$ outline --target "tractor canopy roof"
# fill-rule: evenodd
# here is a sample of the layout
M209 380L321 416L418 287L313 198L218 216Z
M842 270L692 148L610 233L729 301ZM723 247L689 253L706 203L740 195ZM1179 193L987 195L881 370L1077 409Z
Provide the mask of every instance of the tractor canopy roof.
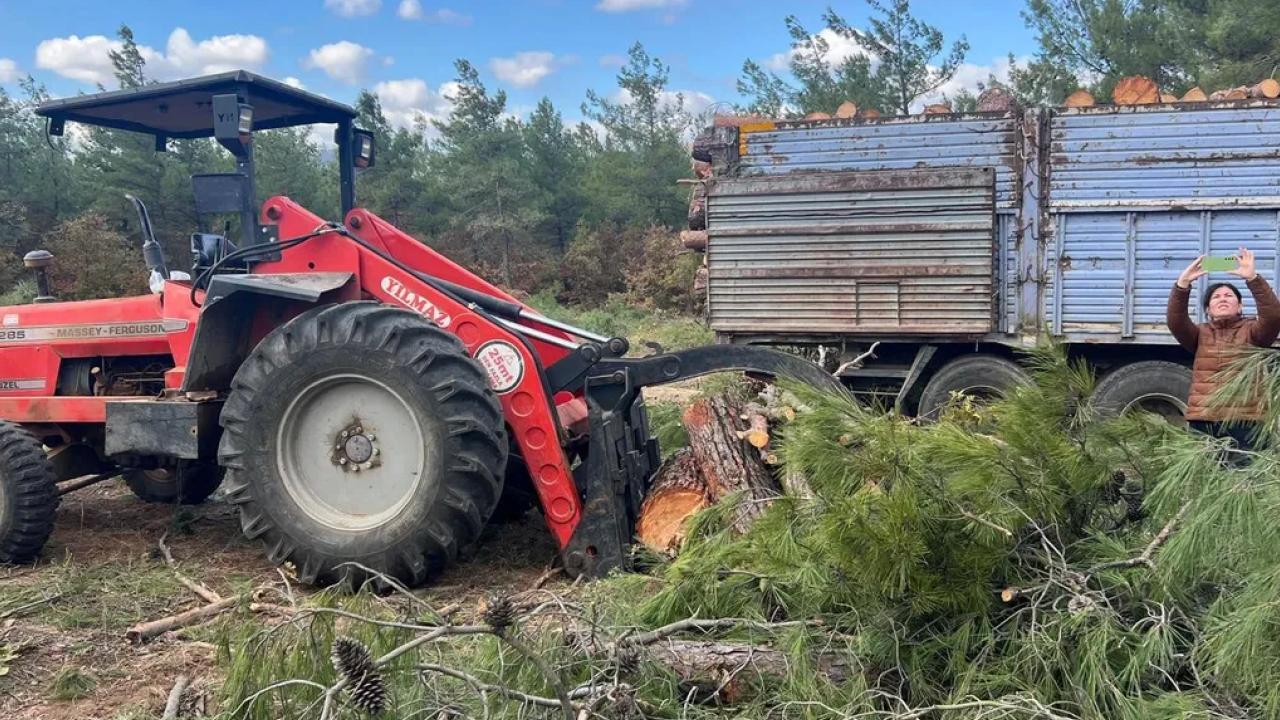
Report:
M357 112L349 106L250 72L240 70L172 82L148 85L139 88L105 92L49 101L39 106L36 113L58 123L70 121L179 139L212 137L214 133L212 106L212 96L235 93L240 101L253 106L253 130L260 130L318 123L336 123L353 121Z

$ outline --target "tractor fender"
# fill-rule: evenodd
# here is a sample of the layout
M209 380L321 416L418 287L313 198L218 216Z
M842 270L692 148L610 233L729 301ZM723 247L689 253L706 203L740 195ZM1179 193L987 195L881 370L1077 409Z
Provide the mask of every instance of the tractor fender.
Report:
M275 316L272 328L306 307L320 302L325 296L342 289L352 282L354 274L350 272L316 272L307 273L216 275L209 284L190 351L182 388L183 392L219 391L228 389L237 369L253 348L255 323L251 321L267 312Z

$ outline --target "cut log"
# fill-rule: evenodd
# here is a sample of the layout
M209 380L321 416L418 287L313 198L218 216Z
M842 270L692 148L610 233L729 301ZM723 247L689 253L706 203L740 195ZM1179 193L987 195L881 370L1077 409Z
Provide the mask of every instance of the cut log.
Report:
M749 444L758 449L763 449L769 444L770 438L768 426L768 418L763 414L748 411L746 419L749 425L748 429L741 433L742 439L746 440Z
M1249 98L1249 89L1242 86L1225 91L1223 96L1223 100L1232 101L1244 100Z
M707 232L704 230L686 230L680 232L680 237L681 243L684 248L701 252L706 250L707 244Z
M704 265L696 269L694 283L694 293L701 293L705 292L708 286L709 274L708 268Z
M743 410L740 402L724 396L698 398L683 414L683 423L689 436L690 446L701 476L706 482L710 499L715 503L731 493L741 493L742 498L733 514L731 525L737 532L745 532L764 511L769 503L780 494L780 489L761 459L758 451L745 444L737 435L739 418Z
M1160 103L1167 104L1174 103L1178 101L1177 97L1171 94L1167 93L1160 93Z
M707 191L704 183L696 183L691 192L690 202L687 214L688 226L690 230L701 231L706 229L707 197Z
M749 125L764 124L774 122L774 118L758 115L716 115L713 119L713 125L716 127L741 127L745 125Z
M836 110L835 117L845 119L852 118L856 116L858 112L858 107L853 101L844 101Z
M858 117L863 120L875 120L881 117L881 112L874 108L867 108L859 111Z
M829 113L821 112L811 112L804 117L804 120L810 121L815 120L824 120L832 118Z
M952 112L952 109L949 103L936 103L934 104L926 105L922 113L926 115L941 114L947 114Z
M706 179L711 177L712 173L712 164L709 162L694 160L692 165L695 176L700 179Z
M135 644L140 644L163 633L189 626L213 617L236 606L244 598L237 596L230 597L171 616L152 621L137 624L126 631L126 639Z
M1095 104L1095 98L1091 93L1083 89L1078 89L1066 98L1063 103L1065 107L1093 107Z
M1160 98L1160 93L1156 83L1149 78L1142 76L1130 76L1121 79L1115 86L1112 95L1113 102L1118 105L1134 105L1153 104L1158 102Z
M683 447L659 467L640 511L636 532L637 540L658 553L674 553L683 544L687 522L692 516L710 505L706 483L699 474L697 463L691 450Z
M1008 112L1018 109L1018 102L1011 92L1001 87L990 87L980 93L977 99L977 112Z
M1280 82L1271 78L1267 78L1249 88L1249 97L1256 98L1274 99L1280 96Z
M643 647L644 655L650 660L668 668L674 673L687 693L697 702L739 703L756 695L764 678L783 679L795 672L795 665L785 653L767 646L735 644L711 641L668 639ZM853 658L834 652L824 652L812 659L816 672L835 684L844 683L858 671L852 665Z
M1182 97L1180 101L1183 102L1204 102L1208 100L1208 97L1200 87L1196 86L1188 90Z

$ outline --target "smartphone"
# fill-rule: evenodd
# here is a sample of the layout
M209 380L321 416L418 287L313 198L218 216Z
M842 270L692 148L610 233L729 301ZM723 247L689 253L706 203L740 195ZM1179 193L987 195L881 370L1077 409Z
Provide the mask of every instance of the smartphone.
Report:
M1238 262L1236 256L1227 256L1223 257L1211 256L1207 256L1202 260L1201 267L1205 272L1224 272L1233 270L1238 267Z

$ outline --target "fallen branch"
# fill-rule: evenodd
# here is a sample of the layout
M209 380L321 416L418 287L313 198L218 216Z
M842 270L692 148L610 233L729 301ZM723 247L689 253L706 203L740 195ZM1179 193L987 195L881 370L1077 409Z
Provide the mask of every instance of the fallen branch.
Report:
M1086 576L1092 576L1104 570L1111 569L1123 569L1135 567L1139 565L1152 566L1154 554L1171 536L1177 525L1186 514L1191 506L1191 502L1187 501L1156 535L1140 555L1124 560L1101 563L1090 568L1085 572Z
M170 692L168 698L161 720L176 720L182 696L186 689L190 680L187 675L183 674L178 676L173 687Z
M537 706L552 708L562 708L561 700L528 694L502 685L486 683L474 676L458 670L435 664L419 664L413 668L423 672L429 672L448 676L464 681L473 687L479 694L495 693L511 699ZM582 706L575 702L572 706L575 710Z
M202 599L207 603L219 603L224 599L217 593L200 583L193 581L177 569L176 563L165 541L167 534L167 530L159 539L158 543L159 549L165 562L170 568L180 583Z
M31 608L48 603L54 602L62 597L62 593L59 592L19 606L6 610L0 614L0 620L9 618Z
M243 596L234 596L171 616L135 625L126 631L126 639L135 644L140 644L163 633L191 625L210 618L233 607L239 603Z

